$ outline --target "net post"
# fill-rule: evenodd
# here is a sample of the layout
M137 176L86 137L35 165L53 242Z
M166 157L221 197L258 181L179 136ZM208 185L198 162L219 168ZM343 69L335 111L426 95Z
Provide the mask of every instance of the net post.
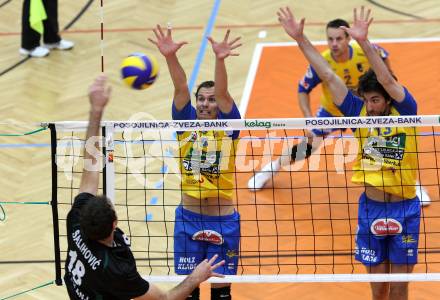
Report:
M115 188L114 179L115 175L114 166L113 159L114 161L114 142L113 135L114 131L112 125L106 124L102 129L102 133L104 140L104 145L102 149L104 157L103 180L103 192L114 204L115 200L115 191L114 186Z
M55 282L58 286L62 286L61 269L60 246L59 235L59 221L58 214L57 189L58 185L57 176L57 166L56 161L57 147L56 128L55 124L51 123L48 127L49 127L51 135L51 162L52 190L51 203L53 222L54 244L55 266L55 276L56 274Z

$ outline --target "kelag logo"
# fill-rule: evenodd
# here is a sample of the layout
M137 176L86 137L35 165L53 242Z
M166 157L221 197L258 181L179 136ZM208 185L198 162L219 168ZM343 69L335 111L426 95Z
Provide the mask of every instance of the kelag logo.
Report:
M267 121L267 122L260 121L254 120L256 121L249 121L245 120L245 126L248 127L262 127L267 128L267 129L272 127L272 126L271 122Z

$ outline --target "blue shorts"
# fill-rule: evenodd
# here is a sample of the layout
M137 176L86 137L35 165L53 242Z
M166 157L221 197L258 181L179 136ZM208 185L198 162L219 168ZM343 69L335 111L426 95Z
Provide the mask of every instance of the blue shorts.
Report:
M363 193L360 198L359 202L358 221L358 227L356 235L356 240L355 259L367 266L371 266L379 264L388 259L390 263L397 264L407 264L411 265L417 263L417 258L420 218L420 202L418 197L408 200L390 203L378 202L370 199Z
M214 271L225 275L237 275L240 234L240 217L238 212L224 216L210 216L198 214L185 209L180 204L176 209L175 216L174 239L174 258L175 274L184 275L190 274L195 267L205 259L209 259L216 254L219 255L215 263L225 259L225 264Z
M332 132L340 130L345 131L345 128L327 128L323 129L313 129L311 130L314 135L317 136L324 136L324 137L332 133ZM322 107L320 107L317 112L315 117L317 118L336 117Z

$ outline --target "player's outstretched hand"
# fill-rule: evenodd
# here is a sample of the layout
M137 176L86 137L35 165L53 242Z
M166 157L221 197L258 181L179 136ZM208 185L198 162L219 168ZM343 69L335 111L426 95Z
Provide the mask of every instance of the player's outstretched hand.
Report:
M228 41L230 32L230 30L228 29L222 42L217 42L211 37L207 37L210 42L212 46L212 48L215 54L218 59L224 59L229 56L237 56L240 54L236 52L233 52L233 50L241 46L242 44L237 42L241 39L241 37L237 37L232 40L233 41Z
M374 18L370 18L371 10L372 9L367 9L366 13L365 10L364 6L361 6L360 12L359 16L356 8L354 8L353 13L354 17L353 26L350 28L343 26L340 27L345 31L353 38L358 41L364 41L367 39L368 35L368 29Z
M191 274L190 276L199 284L205 281L211 277L219 277L223 278L225 276L224 275L217 273L213 271L220 266L224 265L225 261L223 260L215 264L214 263L218 257L217 253L210 260L206 259L199 264L198 265Z
M107 78L105 75L101 75L97 77L89 88L89 98L92 110L95 111L102 111L107 104L109 100L111 93L111 88L110 86L106 86Z
M296 40L303 37L303 32L305 20L305 18L302 18L298 23L296 20L289 7L284 7L286 8L280 8L278 12L277 11L278 19L278 20L283 27L287 34Z
M167 31L165 35L164 31L160 25L158 24L153 30L154 33L156 37L156 41L150 38L148 38L149 41L155 45L156 45L162 55L166 57L169 56L176 54L176 52L184 45L188 43L186 41L178 42L173 41L172 36L172 29L170 24L167 25Z

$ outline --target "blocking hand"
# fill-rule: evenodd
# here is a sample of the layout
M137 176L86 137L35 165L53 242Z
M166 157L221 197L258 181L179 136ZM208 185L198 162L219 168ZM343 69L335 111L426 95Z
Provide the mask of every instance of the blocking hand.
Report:
M285 7L287 8L280 8L278 12L277 13L279 22L283 27L287 34L296 40L302 37L303 37L303 32L305 20L303 17L298 23L296 20L289 7Z
M232 51L242 45L241 43L237 43L241 38L242 37L238 37L229 42L228 40L229 38L230 30L228 29L222 42L217 42L211 37L207 37L210 42L212 46L212 48L215 54L218 59L224 59L229 56L237 56L240 54Z
M182 42L177 42L173 41L172 36L172 30L170 25L168 25L166 35L160 25L157 25L157 27L153 29L153 31L156 37L156 40L149 38L148 39L150 42L157 46L162 55L166 57L172 55L176 54L176 52L184 45L188 43L184 41Z

